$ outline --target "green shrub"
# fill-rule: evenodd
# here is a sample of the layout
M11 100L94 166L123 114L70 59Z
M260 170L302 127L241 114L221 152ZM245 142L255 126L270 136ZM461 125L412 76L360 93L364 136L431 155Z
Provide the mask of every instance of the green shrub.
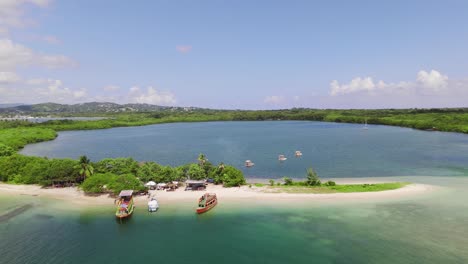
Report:
M14 150L10 147L4 144L0 143L0 157L3 156L11 156L14 152Z
M288 177L284 177L283 179L284 183L284 185L293 185L293 180L292 179Z
M307 171L307 178L306 183L310 186L320 186L321 184L320 180L317 174L313 169L314 168L308 168Z
M326 182L325 185L328 186L336 186L336 183L334 181L330 181L330 180Z

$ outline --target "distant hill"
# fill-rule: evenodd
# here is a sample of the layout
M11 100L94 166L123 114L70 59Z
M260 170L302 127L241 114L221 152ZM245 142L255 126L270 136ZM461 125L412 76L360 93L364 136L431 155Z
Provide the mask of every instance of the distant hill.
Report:
M10 103L8 104L0 104L0 108L7 108L19 106L24 104L18 103Z
M148 112L172 109L184 111L196 109L192 107L171 107L146 104L120 104L108 102L90 102L88 103L75 104L71 105L52 103L45 103L29 105L23 105L7 106L0 109L0 113L19 114L46 113L52 114L67 113L107 113L130 112Z

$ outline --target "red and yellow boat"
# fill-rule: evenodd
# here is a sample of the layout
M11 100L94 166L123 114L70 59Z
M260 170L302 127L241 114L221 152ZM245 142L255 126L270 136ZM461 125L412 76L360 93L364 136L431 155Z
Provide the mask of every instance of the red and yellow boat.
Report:
M196 211L198 215L199 214L204 213L211 209L217 205L217 197L215 193L206 193L199 199L198 203L198 207Z

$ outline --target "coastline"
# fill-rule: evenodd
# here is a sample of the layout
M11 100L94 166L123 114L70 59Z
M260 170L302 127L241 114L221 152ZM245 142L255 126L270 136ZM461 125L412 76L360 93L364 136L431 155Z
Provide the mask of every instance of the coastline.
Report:
M208 185L206 192L215 192L221 201L229 203L236 203L245 201L266 202L308 203L321 202L373 201L384 200L392 200L401 198L412 197L428 193L433 191L438 187L431 185L416 183L412 183L398 189L382 191L372 192L336 193L319 194L309 193L286 193L282 192L278 193L265 192L265 187L250 187L246 186L238 187L226 188L216 185ZM4 196L31 196L41 198L46 198L71 204L79 208L110 206L114 206L114 202L115 198L111 197L107 194L93 196L87 195L76 187L56 188L42 188L37 185L16 185L0 183L0 193ZM175 205L189 203L193 203L206 191L186 191L182 188L172 192L150 190L150 194L155 196L161 205ZM134 201L137 206L147 207L148 196L135 196Z

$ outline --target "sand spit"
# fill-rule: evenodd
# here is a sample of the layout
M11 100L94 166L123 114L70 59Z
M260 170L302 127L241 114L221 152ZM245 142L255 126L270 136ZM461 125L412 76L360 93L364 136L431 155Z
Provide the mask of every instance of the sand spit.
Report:
M318 194L302 193L272 193L264 192L265 187L250 187L246 186L230 188L223 188L222 186L210 185L207 188L207 192L212 192L216 193L219 199L225 202L233 202L249 200L260 201L271 201L275 202L282 201L288 202L297 201L303 202L314 201L331 201L340 202L361 200L365 201L374 200L404 198L418 195L429 192L437 188L436 186L421 184L411 184L399 189L375 192L343 193ZM0 193L7 196L23 195L43 197L59 200L71 203L77 206L89 207L94 206L113 205L115 198L105 195L93 196L85 195L84 192L75 187L61 188L42 188L36 185L13 185L0 183ZM182 187L174 191L170 192L162 191L150 191L150 195L154 195L161 204L185 203L184 202L194 203L204 192L196 191L185 191ZM148 200L148 196L138 196L134 198L136 204L146 206Z

